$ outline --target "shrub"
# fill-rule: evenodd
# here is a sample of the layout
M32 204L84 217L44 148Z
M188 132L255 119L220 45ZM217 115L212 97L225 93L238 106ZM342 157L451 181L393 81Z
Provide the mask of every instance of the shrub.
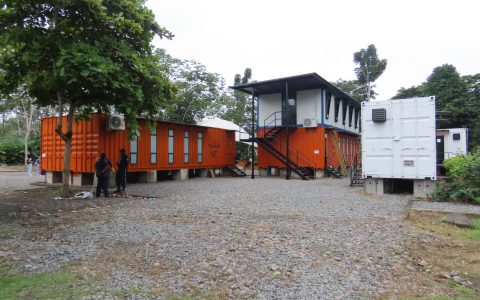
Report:
M13 165L24 164L24 143L21 138L12 139L6 140L0 143L0 163L4 164ZM31 139L28 144L29 151L35 156L39 155L39 139Z
M444 164L447 174L450 178L448 180L439 182L435 191L433 192L432 197L434 201L455 201L480 203L480 149L477 149L476 151L467 155L459 156L446 160Z

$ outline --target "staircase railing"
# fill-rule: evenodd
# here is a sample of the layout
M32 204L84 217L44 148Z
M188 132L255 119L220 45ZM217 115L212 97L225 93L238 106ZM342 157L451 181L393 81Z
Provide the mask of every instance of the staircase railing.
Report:
M288 154L290 160L296 165L300 168L305 170L307 172L313 177L315 178L316 163L292 145L289 145L289 150ZM271 144L279 148L277 149L287 157L286 145L284 145L282 138L278 135L273 135L267 140L272 140L276 142ZM308 170L309 167L313 170Z
M271 114L265 119L264 120L264 127L265 129L268 127L278 127L283 126L282 123L282 116L281 111L276 111Z

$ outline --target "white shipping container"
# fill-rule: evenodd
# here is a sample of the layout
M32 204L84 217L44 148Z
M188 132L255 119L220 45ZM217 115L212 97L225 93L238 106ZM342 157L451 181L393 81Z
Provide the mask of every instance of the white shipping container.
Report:
M362 124L362 176L376 178L419 179L429 179L436 180L436 139L435 116L435 97L426 97L396 100L363 102L361 114Z
M437 154L441 155L442 159L445 160L459 155L463 155L467 154L468 146L468 128L451 128L449 129L437 129Z

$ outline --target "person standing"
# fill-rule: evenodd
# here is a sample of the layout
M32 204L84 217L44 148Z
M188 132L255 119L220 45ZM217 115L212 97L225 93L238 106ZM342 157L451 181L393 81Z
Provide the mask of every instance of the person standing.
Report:
M32 169L33 159L31 154L29 154L28 153L26 162L27 168L27 174L28 176L32 176Z
M35 161L34 165L36 166L36 175L41 175L41 160L39 156Z
M108 185L109 181L110 173L112 166L111 162L108 160L105 153L101 153L100 159L95 163L95 170L97 178L96 197L100 197L101 193L103 192L106 198L109 196L108 191Z
M117 189L116 189L115 193L119 192L123 192L125 191L126 183L126 179L127 171L129 163L129 159L126 153L125 149L121 149L120 152L120 159L116 162L117 166L116 181L116 185Z

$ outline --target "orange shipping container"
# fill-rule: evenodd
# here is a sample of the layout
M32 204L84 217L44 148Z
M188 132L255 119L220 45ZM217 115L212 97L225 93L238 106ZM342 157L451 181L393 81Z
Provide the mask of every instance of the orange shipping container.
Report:
M95 161L103 151L112 162L119 160L119 149L124 148L130 156L131 163L129 167L129 172L152 170L167 170L190 169L221 168L235 164L235 131L207 127L166 122L156 122L156 130L152 131L146 126L146 120L139 120L141 128L139 137L134 142L128 139L126 130L107 130L107 115L92 115L91 120L74 122L73 129L71 159L70 167L72 173L93 173ZM41 120L41 137L42 169L46 171L62 171L64 162L64 141L54 132L58 122L56 117L48 117ZM66 117L64 117L62 126L66 129ZM169 148L174 151L169 153ZM173 134L173 138L168 136Z

